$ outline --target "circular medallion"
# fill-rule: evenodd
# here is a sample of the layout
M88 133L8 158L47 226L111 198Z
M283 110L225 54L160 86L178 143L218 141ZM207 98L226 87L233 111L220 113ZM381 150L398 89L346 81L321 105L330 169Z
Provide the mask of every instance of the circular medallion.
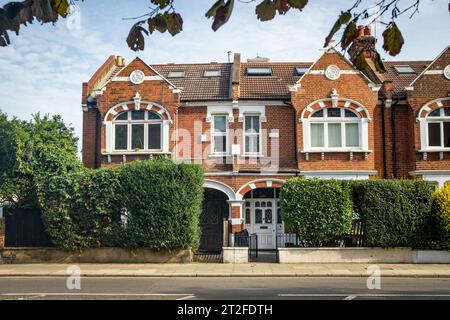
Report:
M450 80L450 65L447 65L444 69L444 75L446 78Z
M330 80L337 80L340 76L341 73L339 68L335 65L329 65L325 71L325 76Z
M144 73L140 70L134 70L130 75L130 81L134 84L140 84L144 82L145 77Z

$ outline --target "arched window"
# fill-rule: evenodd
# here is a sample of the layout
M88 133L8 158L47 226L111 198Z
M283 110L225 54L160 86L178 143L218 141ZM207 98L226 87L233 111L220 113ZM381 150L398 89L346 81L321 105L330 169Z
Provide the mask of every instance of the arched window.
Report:
M309 149L314 150L346 150L361 149L361 119L358 114L351 110L343 108L335 108L331 107L318 110L311 114L306 124L309 135Z
M162 128L163 122L159 114L145 110L140 110L136 111L128 111L121 113L114 118L113 123L113 139L114 137L113 147L114 151L162 151Z
M427 139L426 137L427 148L430 149L436 148L437 149L443 149L448 148L450 151L450 107L443 107L434 110L427 115L426 120L426 131Z

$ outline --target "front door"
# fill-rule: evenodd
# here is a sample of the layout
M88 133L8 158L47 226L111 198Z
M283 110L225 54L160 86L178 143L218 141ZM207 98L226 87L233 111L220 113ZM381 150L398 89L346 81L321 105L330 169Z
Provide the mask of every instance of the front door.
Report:
M222 192L217 190L206 188L204 194L203 208L200 220L201 236L199 250L201 251L216 252L222 250L223 242L223 220L228 218L229 213L229 209L227 201L228 199L226 195Z
M277 209L274 199L253 199L245 201L245 207L246 227L250 233L256 233L258 241L258 249L276 249L276 217Z

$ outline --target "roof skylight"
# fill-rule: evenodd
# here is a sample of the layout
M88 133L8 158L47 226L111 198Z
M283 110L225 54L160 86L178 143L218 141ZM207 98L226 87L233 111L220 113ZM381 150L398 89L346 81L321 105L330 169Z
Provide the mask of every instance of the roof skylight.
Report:
M170 71L168 74L168 78L184 78L185 76L185 71Z
M272 68L266 67L248 67L246 70L246 75L251 76L271 76L272 74Z

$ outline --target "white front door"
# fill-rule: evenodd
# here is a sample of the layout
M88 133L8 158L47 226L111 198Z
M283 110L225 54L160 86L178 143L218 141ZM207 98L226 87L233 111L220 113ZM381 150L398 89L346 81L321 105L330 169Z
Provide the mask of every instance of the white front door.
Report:
M276 249L276 204L274 199L255 199L250 201L251 219L251 232L257 234L258 244L258 249Z

